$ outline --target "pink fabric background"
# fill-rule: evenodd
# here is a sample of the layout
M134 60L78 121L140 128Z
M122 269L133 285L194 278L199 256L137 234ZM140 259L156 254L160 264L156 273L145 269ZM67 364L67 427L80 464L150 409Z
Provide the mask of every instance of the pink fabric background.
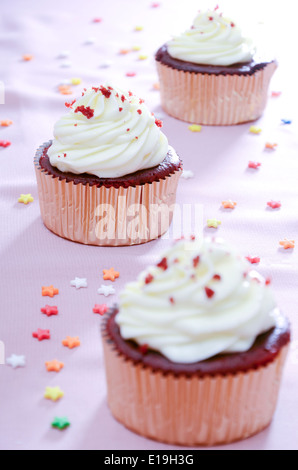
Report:
M200 228L205 226L207 218L217 218L223 222L218 230L202 228L205 233L217 234L239 247L244 255L261 256L259 272L272 278L277 302L293 324L293 343L285 370L278 406L272 425L259 435L221 449L284 449L297 448L298 341L297 336L297 250L285 251L279 248L279 239L297 237L297 94L290 54L286 47L292 19L287 15L287 22L279 21L278 41L273 37L280 66L271 85L271 90L282 90L280 98L269 98L266 114L255 124L262 128L261 136L249 134L249 124L226 128L204 127L201 133L190 133L187 124L166 116L160 106L159 93L152 88L157 79L153 55L158 46L167 40L174 29L182 30L189 24L198 8L197 1L162 0L160 8L152 8L150 0L79 1L55 0L39 2L32 0L16 0L1 3L0 28L1 51L0 78L5 84L5 104L0 105L0 119L13 119L14 125L8 128L0 128L0 140L11 140L11 147L0 150L0 243L1 281L0 338L5 344L7 358L12 354L26 355L26 368L14 370L6 365L0 365L0 449L168 449L172 447L148 440L131 433L113 419L107 407L105 378L99 329L102 318L92 313L93 306L106 300L96 292L102 283L102 269L113 267L122 273L114 285L118 294L107 299L108 306L113 304L125 283L132 280L149 264L157 261L161 252L170 243L170 239L158 240L144 246L121 248L98 248L78 245L56 237L43 226L40 216L33 164L34 149L51 138L54 122L65 112L64 103L79 95L82 87L109 82L131 89L146 100L147 104L164 122L164 131L184 162L185 169L195 172L195 178L180 182L177 198L178 204L200 204ZM56 91L60 81L72 77L82 77L82 86L73 87L74 96L62 96ZM45 400L43 396L46 386L58 386L65 392L65 397L57 403ZM50 427L54 416L68 416L72 426L62 433ZM65 369L59 374L46 372L44 362L55 358L65 363ZM67 335L80 337L82 346L72 351L62 346L61 342ZM52 299L41 297L41 286L51 284L60 289L60 295ZM37 328L51 329L51 340L40 343L31 336ZM76 277L88 277L88 289L74 290L69 282ZM46 304L59 306L59 316L48 318L39 311ZM19 194L32 192L35 202L25 207L17 202ZM237 200L238 207L232 212L221 210L220 206L223 199ZM70 50L71 68L60 67L65 60L56 58L64 50ZM186 211L182 232L189 233L196 227ZM281 200L282 208L277 211L266 210L266 202L272 199ZM141 51L122 56L118 54L119 49L140 45ZM263 162L259 171L247 170L248 160ZM266 141L278 142L277 151L263 151ZM267 11L269 20L275 21L281 13L272 9ZM32 62L22 61L23 54L34 54ZM286 126L281 124L281 118L293 119L292 125ZM139 54L148 54L149 58L143 61L137 59ZM94 17L102 17L102 24L92 23ZM124 75L133 70L137 75L131 79ZM136 25L143 25L144 31L133 31ZM95 37L95 43L87 45L86 40ZM108 60L112 62L108 68L100 68Z

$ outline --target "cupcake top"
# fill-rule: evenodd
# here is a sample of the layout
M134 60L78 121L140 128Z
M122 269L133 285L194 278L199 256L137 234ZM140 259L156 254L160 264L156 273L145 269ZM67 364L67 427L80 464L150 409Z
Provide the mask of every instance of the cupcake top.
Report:
M199 13L195 19L192 27L177 37L175 37L167 43L168 52L171 57L184 61L202 65L227 66L251 61L255 53L255 48L251 39L243 37L241 30L233 21L214 10L208 10Z
M54 129L54 140L48 152L51 165L63 172L78 174L88 173L101 178L116 178L157 166L165 159L168 151L168 141L165 135L160 130L162 123L154 117L142 100L137 97L130 92L125 92L117 88L109 86L92 87L84 91L81 98L67 105L69 112L56 123Z
M120 297L119 310L115 320L119 326L121 335L124 340L133 340L140 345L146 345L151 349L157 351L173 362L188 364L211 358L219 354L242 352L249 350L259 335L275 327L277 310L269 284L261 275L251 269L250 263L244 258L238 255L237 251L219 239L181 240L165 253L160 263L142 272L137 281L127 285Z

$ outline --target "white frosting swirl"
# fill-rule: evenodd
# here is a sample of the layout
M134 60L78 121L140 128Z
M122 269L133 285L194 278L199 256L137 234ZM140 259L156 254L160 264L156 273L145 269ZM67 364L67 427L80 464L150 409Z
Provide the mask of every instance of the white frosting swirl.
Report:
M48 152L50 163L61 171L77 174L87 173L104 178L114 178L128 175L137 171L153 167L160 164L167 155L168 147L168 140L160 130L160 122L156 120L143 101L129 92L125 92L114 87L100 87L86 90L82 97L73 104L70 112L59 120L54 127L54 141Z
M255 53L255 47L250 39L243 37L241 30L235 23L228 18L223 16L215 11L210 10L198 14L194 21L193 27L177 37L175 37L167 43L168 52L173 58L197 64L227 66L239 63L249 62Z
M275 326L275 321L277 309L270 288L263 277L251 270L251 266L247 260L239 256L236 251L221 240L212 240L207 238L199 241L180 241L165 254L161 267L154 266L141 273L137 281L127 285L120 297L119 313L115 316L123 339L136 341L140 345L147 345L152 349L158 351L170 360L177 363L192 363L212 357L220 353L246 352L253 344L257 336Z

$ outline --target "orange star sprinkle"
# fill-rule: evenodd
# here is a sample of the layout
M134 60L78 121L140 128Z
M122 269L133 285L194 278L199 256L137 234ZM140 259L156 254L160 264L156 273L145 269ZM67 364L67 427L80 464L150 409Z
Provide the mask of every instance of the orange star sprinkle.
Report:
M23 60L26 61L31 61L33 59L33 55L28 54L24 54L26 55L23 55Z
M64 363L60 362L56 360L52 360L45 363L45 365L47 369L47 371L52 372L60 372L60 370L64 367Z
M103 279L105 280L109 280L114 282L118 277L119 279L120 273L114 270L114 268L112 268L108 270L103 270L103 275L104 273Z
M73 93L70 87L71 86L66 85L62 85L58 87L58 89L60 93L60 94L65 95L69 95Z
M120 49L119 54L121 55L125 55L131 52L131 49Z
M295 240L289 240L285 238L284 240L279 242L280 245L283 246L284 249L294 249L295 247Z
M153 84L153 89L156 90L160 90L160 86L159 82L157 82Z
M79 338L80 337L71 337L67 336L62 342L63 346L68 347L70 349L72 349L80 346L81 344Z
M223 208L228 209L235 209L235 208L237 205L237 203L230 200L226 200L228 201L223 201L222 204Z
M0 125L3 127L8 127L13 124L13 121L11 120L7 120L9 119L0 121Z
M48 296L52 298L53 297L59 294L59 290L53 287L55 286L52 285L47 287L43 286L42 289L42 296Z
M266 142L265 147L267 149L275 150L278 145L279 144L275 143Z

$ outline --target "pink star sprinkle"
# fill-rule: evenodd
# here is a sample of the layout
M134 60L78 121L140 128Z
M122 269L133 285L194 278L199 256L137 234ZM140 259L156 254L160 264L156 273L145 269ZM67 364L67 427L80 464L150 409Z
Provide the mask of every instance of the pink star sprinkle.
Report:
M127 72L126 75L126 77L135 77L136 76L136 72Z
M282 92L280 91L272 91L271 96L274 97L279 97L280 96Z
M246 259L252 264L256 264L260 263L261 260L260 257L253 257L247 256Z
M98 314L102 316L108 311L108 308L106 304L104 304L100 305L96 304L93 309L93 313L96 314Z
M267 201L267 206L273 209L277 209L281 207L281 202L279 201L269 201L268 203Z
M57 306L54 306L52 307L48 305L47 305L43 308L41 308L41 312L49 317L54 315L58 315L58 310Z
M248 165L248 168L253 169L259 169L261 167L261 163L257 162L250 161Z
M47 330L38 329L37 331L32 333L33 338L39 339L37 340L40 341L41 341L50 339L50 332L51 331Z
M11 142L2 140L0 140L0 147L6 148L10 146L11 144Z

